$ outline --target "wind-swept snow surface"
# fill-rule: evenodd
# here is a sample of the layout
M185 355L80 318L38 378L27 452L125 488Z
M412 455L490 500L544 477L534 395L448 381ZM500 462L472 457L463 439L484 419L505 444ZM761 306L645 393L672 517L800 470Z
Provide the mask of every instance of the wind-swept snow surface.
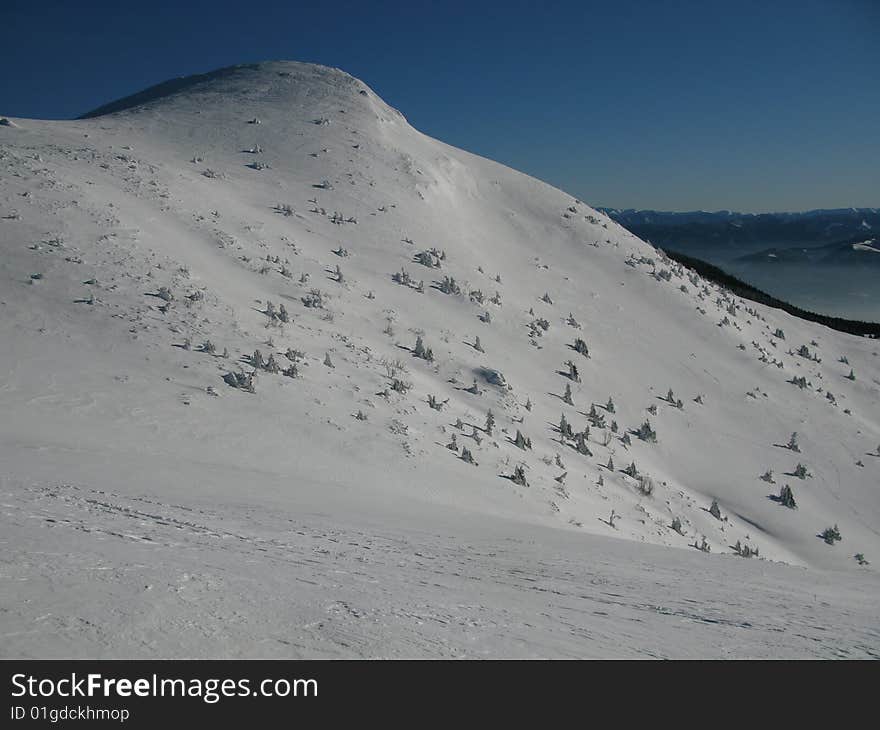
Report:
M4 582L0 588L0 655L13 656L874 656L880 649L876 561L880 559L880 343L845 335L739 299L685 270L593 209L549 185L419 134L367 86L337 69L282 62L236 67L159 86L70 123L16 119L0 128L0 517ZM836 524L842 540L819 537Z

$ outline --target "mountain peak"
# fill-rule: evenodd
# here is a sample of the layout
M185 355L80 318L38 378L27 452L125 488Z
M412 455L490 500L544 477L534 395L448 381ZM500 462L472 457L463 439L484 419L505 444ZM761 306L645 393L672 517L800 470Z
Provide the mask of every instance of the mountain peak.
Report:
M233 101L255 103L296 104L308 98L327 98L350 99L357 95L366 96L373 93L365 84L341 69L310 63L282 60L227 66L213 71L170 79L130 95L103 105L82 115L83 119L178 104L184 101L195 102L201 105L211 105Z

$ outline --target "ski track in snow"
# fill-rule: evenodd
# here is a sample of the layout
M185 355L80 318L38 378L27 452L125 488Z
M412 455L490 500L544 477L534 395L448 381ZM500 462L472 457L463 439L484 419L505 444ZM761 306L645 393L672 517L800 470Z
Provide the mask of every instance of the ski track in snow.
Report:
M232 655L247 657L628 657L633 658L750 657L878 658L880 634L874 619L880 586L821 574L770 563L755 574L753 565L729 556L676 558L626 542L595 537L542 541L541 531L519 538L387 528L373 531L328 516L289 517L257 508L240 511L198 508L70 485L2 485L3 656L213 656L234 646ZM82 599L73 613L56 613L53 603L75 585ZM38 599L41 615L34 617L27 608Z

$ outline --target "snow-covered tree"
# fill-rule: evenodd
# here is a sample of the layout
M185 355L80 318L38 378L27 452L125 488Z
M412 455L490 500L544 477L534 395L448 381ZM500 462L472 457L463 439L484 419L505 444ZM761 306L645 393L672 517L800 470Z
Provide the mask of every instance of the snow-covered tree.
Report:
M650 421L646 419L646 421L637 429L636 434L641 441L652 442L657 442L657 437L656 432L652 427Z
M826 528L820 535L827 544L832 545L836 542L842 540L842 538L838 527L835 523L834 527Z
M514 474L509 478L516 484L522 486L528 487L529 485L526 479L524 469L522 466L519 465L514 468Z
M524 450L531 449L531 440L523 436L519 429L517 429L516 436L514 442L517 447Z
M563 412L561 417L558 429L563 438L573 438L573 433L572 429L570 425L567 421Z
M789 485L784 485L780 490L778 501L784 506L791 509L795 509L797 507L793 492Z

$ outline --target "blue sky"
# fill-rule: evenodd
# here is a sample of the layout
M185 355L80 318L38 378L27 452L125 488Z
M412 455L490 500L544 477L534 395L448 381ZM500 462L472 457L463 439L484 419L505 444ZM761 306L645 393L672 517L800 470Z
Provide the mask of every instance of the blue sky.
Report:
M335 65L364 80L423 132L539 177L594 205L680 210L800 210L823 207L880 206L880 0L647 1L443 2L228 2L104 1L28 2L5 0L0 4L0 115L64 119L169 78L239 63L282 58Z

